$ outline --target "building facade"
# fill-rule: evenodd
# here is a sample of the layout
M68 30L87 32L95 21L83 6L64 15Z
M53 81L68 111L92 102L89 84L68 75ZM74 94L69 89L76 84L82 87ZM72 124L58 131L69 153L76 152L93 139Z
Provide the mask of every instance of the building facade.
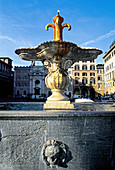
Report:
M97 72L96 81L97 87L96 85L97 89L96 87L96 92L104 96L105 94L104 81L104 64L98 64L96 67Z
M94 61L81 61L74 63L71 69L69 69L69 74L72 78L72 96L73 94L72 98L75 95L80 95L82 97L89 97L93 99L94 99L95 95L96 85L96 60L92 60Z
M81 97L85 97L93 99L99 94L104 95L104 66L105 65L101 64L96 65L96 60L92 60L94 61L81 61L74 63L72 67L70 69L69 67L68 74L69 74L71 78L71 82L69 88L66 89L66 95L67 93L69 97L73 98L78 96Z
M48 97L51 93L50 89L47 88L45 84L45 78L47 74L48 71L46 67L42 65L37 66L36 64L35 66L35 62L32 62L31 66L27 67L15 67L14 70L14 97L19 97L17 98L25 97L29 97L33 99L38 99L42 96L43 97Z
M0 57L0 99L6 98L10 98L13 97L13 77L12 64L12 60L8 57Z
M30 80L29 76L31 67L26 67L28 66L24 67L20 67L16 66L14 69L14 97L19 98L27 96L27 94L31 93L30 92L29 88L30 84Z
M105 83L105 94L107 95L115 93L115 43L104 56L103 58L104 60L104 78L105 80L104 79Z

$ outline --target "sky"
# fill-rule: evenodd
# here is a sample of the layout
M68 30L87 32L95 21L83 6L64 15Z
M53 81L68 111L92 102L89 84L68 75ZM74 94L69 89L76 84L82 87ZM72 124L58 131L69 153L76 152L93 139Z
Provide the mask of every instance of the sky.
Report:
M115 0L0 0L0 57L10 57L13 61L13 66L30 66L30 61L25 61L20 58L14 51L21 47L34 47L46 41L53 41L53 29L49 27L49 31L45 31L45 26L50 23L53 23L52 18L57 14L57 10L60 10L60 14L64 19L63 25L66 23L71 25L72 29L69 32L67 28L64 28L63 33L63 41L69 41L75 43L79 46L84 47L95 47L101 49L103 52L103 54L97 57L97 64L103 64L103 59L104 53L108 51L110 46L115 39Z

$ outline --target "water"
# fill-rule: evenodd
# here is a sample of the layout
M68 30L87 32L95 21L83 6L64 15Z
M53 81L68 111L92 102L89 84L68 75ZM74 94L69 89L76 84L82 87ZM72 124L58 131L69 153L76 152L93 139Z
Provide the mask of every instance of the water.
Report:
M43 103L8 103L6 104L5 102L4 104L0 104L0 110L43 110Z
M0 103L0 111L7 110L26 110L24 111L28 110L35 111L43 110L43 108L44 102L17 102L19 103L15 102L9 103L5 102L7 103ZM73 103L76 111L115 111L115 104L114 102L108 103L97 102L87 103L83 102L85 103Z

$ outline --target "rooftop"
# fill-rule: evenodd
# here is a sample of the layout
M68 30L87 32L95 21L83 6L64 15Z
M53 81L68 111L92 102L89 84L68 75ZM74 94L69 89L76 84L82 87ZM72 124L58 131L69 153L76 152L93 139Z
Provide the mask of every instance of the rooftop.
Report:
M103 59L115 48L115 44L107 51L109 52L105 53L104 57L103 58Z

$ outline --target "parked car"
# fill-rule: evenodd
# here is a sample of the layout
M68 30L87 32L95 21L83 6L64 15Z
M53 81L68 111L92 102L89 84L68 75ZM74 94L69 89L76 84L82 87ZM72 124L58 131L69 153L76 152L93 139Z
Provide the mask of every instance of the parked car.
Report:
M111 96L102 96L101 99L102 102L113 102L113 100Z
M78 95L74 94L73 98L76 99L80 99L81 97L81 95Z

